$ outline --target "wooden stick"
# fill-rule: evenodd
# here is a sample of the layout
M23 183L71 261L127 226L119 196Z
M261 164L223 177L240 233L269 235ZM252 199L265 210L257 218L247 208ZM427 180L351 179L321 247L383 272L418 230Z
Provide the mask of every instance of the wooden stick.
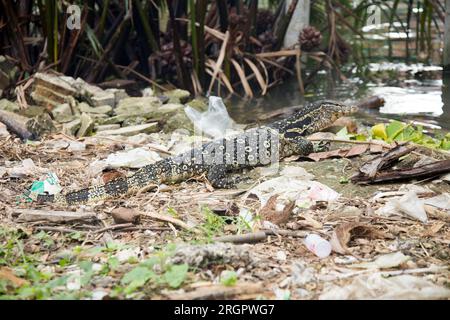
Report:
M156 213L147 213L139 212L140 215L144 217L148 217L154 219L155 219L166 222L171 223L189 231L193 232L197 234L201 232L200 231L193 228L188 225L184 222L178 219L169 216Z
M73 229L57 227L45 226L39 226L35 227L36 230L45 231L57 232L62 233L74 233L78 232L83 233L87 233L87 231Z
M95 231L92 233L102 233L110 230L114 230L126 228L132 227L135 225L132 223L126 223L122 224L119 224L113 225L106 227L103 228Z
M378 172L373 178L361 175L352 178L352 182L361 183L377 183L381 182L402 180L409 179L415 179L425 177L432 177L440 175L445 173L450 172L450 160L443 160L413 168L397 170L391 170L382 172Z

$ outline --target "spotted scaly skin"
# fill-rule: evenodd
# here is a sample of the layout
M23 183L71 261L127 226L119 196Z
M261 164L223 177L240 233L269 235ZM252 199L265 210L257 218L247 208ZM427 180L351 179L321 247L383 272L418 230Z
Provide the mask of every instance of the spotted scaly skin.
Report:
M327 127L340 117L357 111L355 107L332 101L321 101L305 107L301 110L287 118L262 127L248 130L241 134L231 137L212 141L182 154L167 158L150 165L145 166L129 177L115 179L103 185L99 185L64 194L50 195L38 195L36 201L41 202L51 202L63 205L83 204L108 199L115 198L138 191L153 184L170 183L176 183L196 176L205 175L215 188L231 188L241 179L227 175L231 172L270 164L273 159L277 160L293 155L306 155L314 151L312 143L304 139L304 137Z

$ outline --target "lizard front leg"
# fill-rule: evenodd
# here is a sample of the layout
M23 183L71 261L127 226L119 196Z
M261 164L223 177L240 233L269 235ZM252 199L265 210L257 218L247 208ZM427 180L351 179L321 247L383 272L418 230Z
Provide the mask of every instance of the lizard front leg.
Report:
M289 136L285 136L284 138L285 140L283 146L283 153L286 158L286 156L297 155L307 155L314 152L314 147L311 141L305 139L303 136L299 135L293 135Z

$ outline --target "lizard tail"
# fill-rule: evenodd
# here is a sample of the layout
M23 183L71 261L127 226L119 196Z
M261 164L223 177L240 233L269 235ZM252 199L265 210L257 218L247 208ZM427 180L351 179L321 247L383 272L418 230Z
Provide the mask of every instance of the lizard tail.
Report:
M47 195L38 195L36 201L39 203L55 203L63 205L85 204L91 202L108 199L120 196L128 193L130 189L129 180L128 178L118 178L107 183L103 185L99 185L71 192L65 194Z

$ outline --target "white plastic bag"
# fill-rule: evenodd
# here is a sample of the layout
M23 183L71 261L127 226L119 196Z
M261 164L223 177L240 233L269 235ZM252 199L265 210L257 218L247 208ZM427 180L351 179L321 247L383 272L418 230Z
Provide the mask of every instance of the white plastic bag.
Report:
M233 120L231 119L223 102L221 98L214 96L209 96L208 110L205 112L200 112L190 106L186 106L185 112L188 117L193 123L195 128L200 131L214 138L224 137L227 130L231 130L235 124Z

